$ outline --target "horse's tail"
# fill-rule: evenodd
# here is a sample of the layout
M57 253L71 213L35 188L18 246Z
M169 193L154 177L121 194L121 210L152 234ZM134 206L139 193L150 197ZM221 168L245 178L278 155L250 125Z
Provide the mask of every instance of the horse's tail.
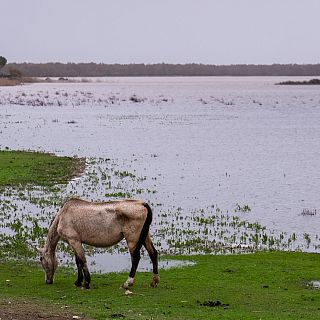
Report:
M143 205L147 210L147 216L145 221L137 244L137 248L140 250L146 239L149 231L152 220L152 211L150 207L147 203L143 203Z

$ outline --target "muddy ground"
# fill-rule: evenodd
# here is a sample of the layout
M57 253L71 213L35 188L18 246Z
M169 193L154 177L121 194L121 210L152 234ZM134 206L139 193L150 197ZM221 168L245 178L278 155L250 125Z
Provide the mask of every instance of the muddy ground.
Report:
M19 301L4 300L0 300L0 320L35 320L40 319L55 320L59 319L60 320L74 319L89 320L89 318L81 314L76 314L69 310L65 309L61 309L61 307L56 305L45 305L40 303L27 301L23 300Z

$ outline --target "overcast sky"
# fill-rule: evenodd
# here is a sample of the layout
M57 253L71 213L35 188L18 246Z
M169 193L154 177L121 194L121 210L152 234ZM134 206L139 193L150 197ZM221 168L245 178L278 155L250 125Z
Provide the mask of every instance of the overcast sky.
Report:
M258 64L287 63L320 63L319 19L320 7L320 0L0 0L0 55L5 56L9 62L87 62L120 63L185 63L226 64L249 63Z

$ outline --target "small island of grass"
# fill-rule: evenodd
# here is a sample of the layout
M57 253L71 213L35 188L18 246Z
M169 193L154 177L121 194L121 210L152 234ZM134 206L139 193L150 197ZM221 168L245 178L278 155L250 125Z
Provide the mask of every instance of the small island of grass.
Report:
M84 171L85 165L85 159L81 158L67 157L59 157L52 154L27 151L18 151L0 150L0 186L9 186L31 184L45 186L52 186L56 184L64 184L73 178L79 175Z
M278 85L320 85L320 79L312 79L308 81L293 81L291 80L278 83L275 84Z

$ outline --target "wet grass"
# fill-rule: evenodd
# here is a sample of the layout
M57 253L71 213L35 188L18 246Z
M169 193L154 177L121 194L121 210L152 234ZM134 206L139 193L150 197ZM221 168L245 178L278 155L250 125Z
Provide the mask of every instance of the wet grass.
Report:
M319 290L312 288L309 283L320 278L319 266L320 262L320 256L316 254L276 252L239 255L215 256L211 255L197 256L188 256L187 259L195 261L196 265L188 267L165 270L161 270L161 282L158 288L153 289L148 286L152 274L138 272L132 295L126 296L119 286L127 277L127 273L93 274L92 279L92 290L82 290L74 287L75 273L69 269L63 268L58 269L54 285L49 286L44 284L43 273L39 266L16 262L0 263L0 299L13 300L22 299L26 300L30 299L68 309L74 314L80 316L86 315L94 319L278 319L318 319L320 299ZM174 258L186 259L186 257L179 256Z
M11 186L31 184L41 186L52 186L58 184L65 184L73 178L83 172L85 165L85 159L66 157L58 157L52 154L26 151L14 151L2 150L0 153L0 187L7 186Z
M236 204L233 210L227 211L221 209L216 205L210 205L194 209L165 204L163 197L157 190L158 180L154 177L148 177L135 170L138 159L134 158L129 162L125 160L122 164L118 159L88 158L86 162L86 171L79 179L75 179L64 185L44 186L36 186L32 184L16 186L8 186L0 190L0 257L8 259L25 257L29 258L35 256L34 248L43 246L50 222L63 203L70 197L79 197L94 201L104 201L117 198L140 198L149 202L154 212L154 217L151 229L155 246L164 254L174 255L197 254L249 253L264 250L293 250L318 249L320 238L307 234L292 234L268 229L251 219L255 218L250 216L251 208L248 204ZM90 247L86 252L91 255L100 252L118 253L127 252L126 242L121 242L109 249L99 249ZM66 245L60 243L57 249L65 263L74 260ZM60 161L60 157L51 156L49 163ZM52 177L44 171L44 177ZM19 154L14 152L10 152L6 154ZM15 176L11 170L11 178Z

